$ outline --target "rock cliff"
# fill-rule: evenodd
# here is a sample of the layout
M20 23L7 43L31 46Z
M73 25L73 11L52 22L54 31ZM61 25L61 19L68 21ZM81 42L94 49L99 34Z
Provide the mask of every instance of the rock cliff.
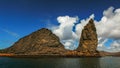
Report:
M79 48L78 46L77 51L83 52L88 53L86 52L92 53L96 53L97 52L96 48L97 49L98 42L96 30L95 25L93 20L91 19L86 26L85 25L82 31L81 38L80 37Z

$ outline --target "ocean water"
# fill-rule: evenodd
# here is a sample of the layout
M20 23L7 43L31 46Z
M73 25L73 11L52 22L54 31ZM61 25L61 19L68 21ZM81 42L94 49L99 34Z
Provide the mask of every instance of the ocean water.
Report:
M0 68L120 68L120 57L110 57L94 58L89 58L91 57L87 58L12 58L4 57L0 57Z

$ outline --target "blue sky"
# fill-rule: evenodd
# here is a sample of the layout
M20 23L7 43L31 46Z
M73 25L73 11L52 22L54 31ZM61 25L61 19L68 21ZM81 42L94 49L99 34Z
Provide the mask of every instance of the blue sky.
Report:
M0 0L0 49L8 47L18 40L18 39L22 38L22 37L27 35L36 30L40 29L44 27L46 27L50 24L55 25L59 25L59 23L57 21L57 17L59 16L63 16L67 15L72 16L78 16L80 20L88 17L92 14L94 13L96 17L94 18L98 21L100 20L103 15L103 11L111 6L114 6L114 8L120 8L120 0ZM111 40L107 42L109 44ZM106 44L107 46L107 43Z

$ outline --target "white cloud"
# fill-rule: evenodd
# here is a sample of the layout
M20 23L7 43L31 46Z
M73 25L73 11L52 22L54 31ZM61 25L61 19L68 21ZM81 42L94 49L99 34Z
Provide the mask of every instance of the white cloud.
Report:
M114 10L114 7L111 7L107 9L108 10L103 11L103 16L100 21L96 21L95 19L96 30L97 28L98 40L98 50L102 50L111 52L115 52L120 51L120 41L117 40L120 40L120 8ZM78 22L78 17L61 16L60 15L57 19L60 25L55 27L56 28L51 29L53 30L53 34L54 33L58 36L65 47L67 49L75 49L77 46L79 42L79 39L81 35L81 32L83 28L88 22L90 19L95 17L94 14L90 15L90 17L85 19L80 20L80 23L77 23L77 20ZM109 42L109 38L110 39L116 40L109 46L111 47L106 47L105 44L108 40ZM73 31L73 27L75 27L75 31ZM76 23L78 24L76 26L75 23Z
M110 18L114 16L113 9L114 11L114 7L111 7L109 8L103 12L103 15L107 17L108 18Z
M114 9L115 8L111 7L109 8L103 12L103 16L100 21L97 22L96 20L96 25L98 36L99 37L104 38L102 42L98 44L101 45L101 43L103 47L104 45L105 44L103 43L108 42L104 40L111 39L115 39L115 40L111 45L110 47L106 48L107 51L114 52L120 51L120 43L116 42L120 39L120 8L114 10ZM116 44L118 46L116 49ZM104 48L103 50L105 50ZM98 47L99 49L99 46Z
M74 27L76 22L77 24L78 18L79 17L75 17L63 16L59 16L57 19L60 24L60 26L57 26L54 30L53 28L53 33L54 33L58 36L65 47L67 49L72 49L70 48L76 46L74 44L75 40L76 42L77 36L72 30L73 30L73 25Z
M97 31L99 35L100 36L108 38L114 38L115 39L120 38L120 33L119 35L120 31L120 26L119 28L120 24L120 18L119 20L120 16L120 13L116 13L116 11L113 12L113 10L110 17L107 17L109 16L103 13L104 14L100 22L99 20L99 23L96 23ZM111 12L108 8L108 13L110 13ZM107 14L107 9L106 12Z

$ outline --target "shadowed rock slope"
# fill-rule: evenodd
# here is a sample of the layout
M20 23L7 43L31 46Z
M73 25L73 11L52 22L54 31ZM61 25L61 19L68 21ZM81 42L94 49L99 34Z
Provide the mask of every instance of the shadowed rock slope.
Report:
M44 54L48 55L46 54L50 55L54 55L52 54L56 55L60 55L64 52L65 52L64 46L58 41L60 41L58 37L55 35L49 30L45 28L43 28L39 30L34 32L29 35L24 37L19 40L12 46L2 51L6 53L21 54L33 55L37 55L41 54L40 55Z

